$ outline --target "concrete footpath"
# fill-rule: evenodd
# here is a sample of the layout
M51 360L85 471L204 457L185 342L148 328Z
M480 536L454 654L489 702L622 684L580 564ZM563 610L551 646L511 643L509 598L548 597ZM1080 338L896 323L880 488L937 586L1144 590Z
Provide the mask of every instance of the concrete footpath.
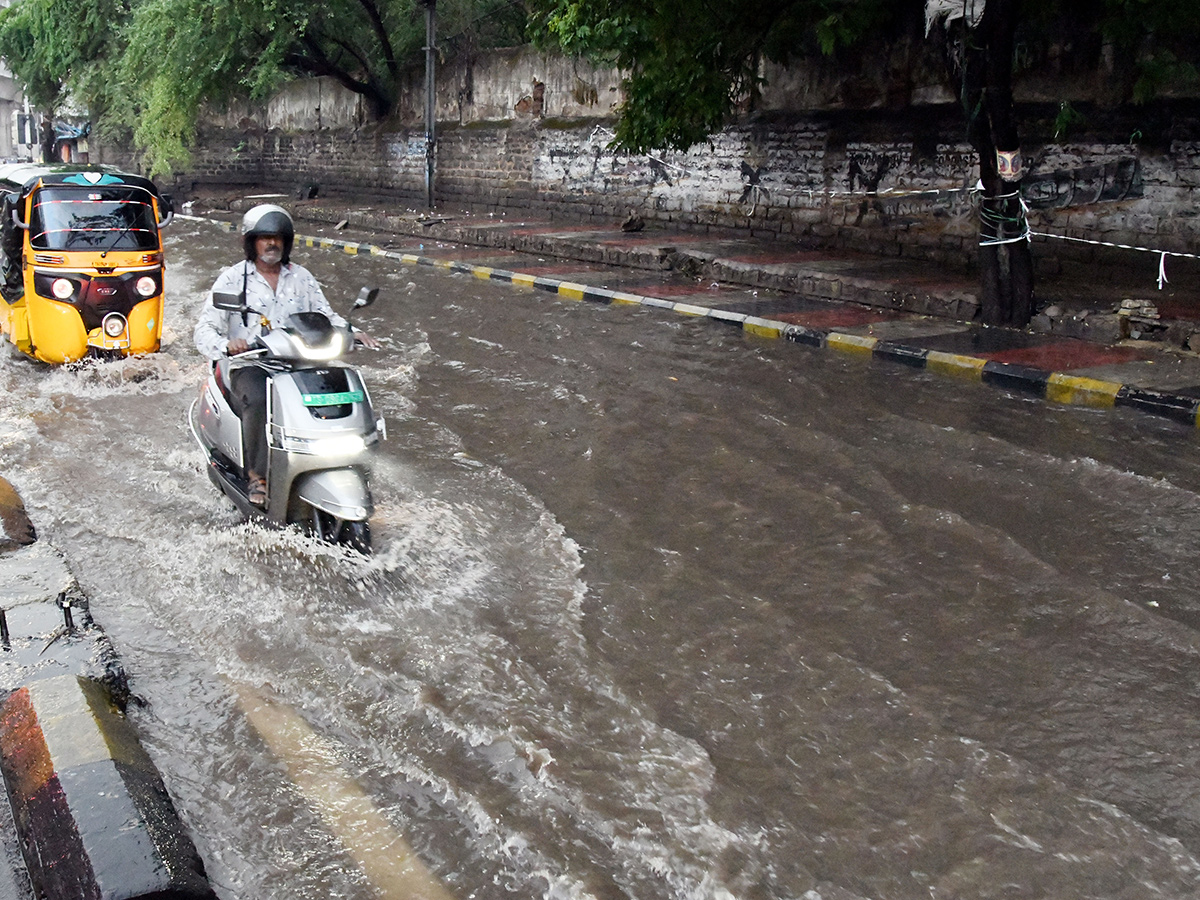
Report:
M978 281L974 275L940 269L921 261L796 248L773 236L667 229L648 224L636 231L544 221L506 219L488 214L442 211L426 214L343 200L298 200L271 194L221 195L211 192L186 204L185 213L232 222L255 202L278 202L293 212L303 243L356 253L384 254L410 264L429 266L593 302L638 304L672 313L710 318L760 336L861 355L974 380L1060 402L1101 407L1129 407L1194 426L1200 425L1200 304L1200 264L1172 256L1162 265L1171 280L1158 285L1160 255L1117 248L1095 248L1096 266L1038 279L1039 312L1028 329L989 327L973 323L978 309Z

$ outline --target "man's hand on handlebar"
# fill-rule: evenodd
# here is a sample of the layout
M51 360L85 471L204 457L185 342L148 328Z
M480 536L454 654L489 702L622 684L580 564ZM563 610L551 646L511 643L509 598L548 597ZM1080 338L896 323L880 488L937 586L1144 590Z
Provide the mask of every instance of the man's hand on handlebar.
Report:
M227 355L232 356L247 352L250 348L250 344L244 339L239 338L229 340L227 344Z
M376 350L381 347L380 341L364 331L355 330L353 335L356 342L362 344L365 348Z

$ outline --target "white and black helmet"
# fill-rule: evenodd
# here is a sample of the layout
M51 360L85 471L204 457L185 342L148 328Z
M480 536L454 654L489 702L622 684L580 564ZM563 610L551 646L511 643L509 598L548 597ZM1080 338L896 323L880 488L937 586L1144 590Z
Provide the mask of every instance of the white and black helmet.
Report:
M290 259L290 254L294 241L294 227L292 218L288 212L280 206L272 204L260 204L250 209L244 214L240 230L243 236L246 259L252 262L256 257L255 238L264 235L280 235L283 243L282 264L287 264Z

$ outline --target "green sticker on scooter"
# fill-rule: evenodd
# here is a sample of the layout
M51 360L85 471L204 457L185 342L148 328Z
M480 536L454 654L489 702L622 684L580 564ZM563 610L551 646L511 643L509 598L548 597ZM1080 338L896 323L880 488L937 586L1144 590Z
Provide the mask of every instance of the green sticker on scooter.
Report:
M306 407L315 406L327 406L362 402L365 398L362 390L344 392L316 394L302 394L302 402Z

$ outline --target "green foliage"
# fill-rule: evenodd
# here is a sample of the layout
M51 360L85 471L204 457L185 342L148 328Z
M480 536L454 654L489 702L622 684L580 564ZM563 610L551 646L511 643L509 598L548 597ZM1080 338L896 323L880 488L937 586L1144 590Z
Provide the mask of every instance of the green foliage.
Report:
M0 12L0 52L17 78L25 85L28 97L40 107L55 110L71 94L102 93L106 82L105 69L111 62L121 18L121 8L118 0L31 0L31 2L18 2Z
M425 8L422 0L17 0L11 8L0 12L0 51L36 105L53 109L68 95L105 117L104 130L129 129L154 174L168 174L174 165L186 162L201 107L241 98L264 98L290 78L326 75L362 95L371 112L380 118L392 111L405 66L422 65L425 36ZM524 11L517 0L438 0L439 43L465 49L519 42L524 31Z
M760 61L785 62L794 57L840 54L850 47L881 46L910 38L904 23L923 17L924 0L707 0L703 4L684 0L529 0L531 36L537 41L617 66L624 72L626 100L619 113L616 144L635 153L660 148L686 149L725 124L760 87ZM1097 60L1104 47L1131 99L1138 101L1196 83L1200 56L1200 4L1194 0L1020 0L1018 18L1020 47L1094 48Z
M1074 108L1070 101L1062 101L1060 105L1053 125L1055 142L1063 142L1072 130L1080 127L1086 123L1086 118Z
M645 3L640 0L530 0L530 29L535 41L557 45L570 55L586 55L626 72L623 85L626 97L617 126L616 144L635 153L660 148L686 149L718 129L741 103L752 99L761 85L760 65L764 59L784 63L791 57L820 53L829 55L855 43L906 6L906 0L710 0L703 4L680 0Z

